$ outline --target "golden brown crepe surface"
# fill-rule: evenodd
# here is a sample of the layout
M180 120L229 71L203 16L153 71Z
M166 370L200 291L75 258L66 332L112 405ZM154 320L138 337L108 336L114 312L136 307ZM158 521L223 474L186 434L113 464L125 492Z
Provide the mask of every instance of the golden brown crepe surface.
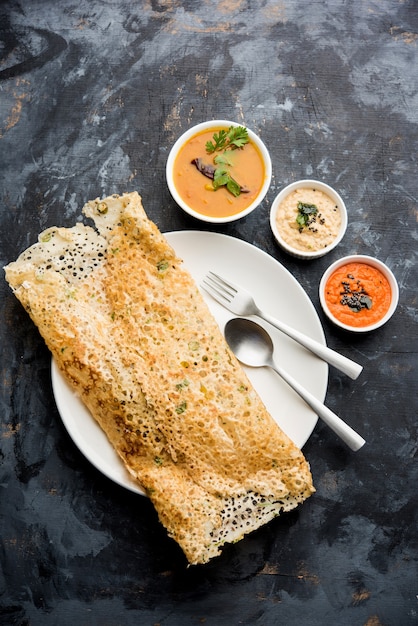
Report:
M219 553L223 543L237 540L281 513L295 507L314 492L309 467L302 453L280 429L269 414L228 346L189 273L154 223L146 217L139 194L133 193L88 202L82 212L94 220L97 230L81 224L69 229L53 228L43 232L36 243L5 268L7 280L41 332L61 371L104 430L129 471L146 490L170 536L178 542L190 563L203 563Z

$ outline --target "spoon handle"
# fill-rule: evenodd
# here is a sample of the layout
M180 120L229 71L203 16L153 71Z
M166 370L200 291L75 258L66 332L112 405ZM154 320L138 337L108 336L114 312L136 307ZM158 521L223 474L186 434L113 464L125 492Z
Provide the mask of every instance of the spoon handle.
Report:
M365 440L345 422L302 386L291 376L272 362L268 365L291 386L317 414L353 451L357 451L365 444Z
M362 366L304 334L265 313L258 308L256 315L260 317L297 342L328 363L344 373L354 380L359 376L363 368Z

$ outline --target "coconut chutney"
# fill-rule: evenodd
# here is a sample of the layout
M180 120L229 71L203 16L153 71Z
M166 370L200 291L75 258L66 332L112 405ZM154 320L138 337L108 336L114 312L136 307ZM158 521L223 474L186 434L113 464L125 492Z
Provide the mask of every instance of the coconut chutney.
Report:
M340 208L330 196L317 189L308 187L295 189L284 198L277 209L276 220L276 226L283 240L290 246L298 250L315 252L331 245L338 235L341 227L342 220Z

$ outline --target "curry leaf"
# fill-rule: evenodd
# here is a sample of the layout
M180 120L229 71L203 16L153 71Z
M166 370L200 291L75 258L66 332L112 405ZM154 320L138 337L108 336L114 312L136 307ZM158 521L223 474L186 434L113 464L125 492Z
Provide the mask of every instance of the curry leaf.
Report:
M230 178L230 177L227 171L220 168L219 168L215 170L213 184L214 189L218 189L219 187L227 185L227 183Z
M297 208L298 210L298 214L296 218L296 221L301 228L308 226L311 222L313 217L317 214L318 210L317 205L313 204L298 202Z
M226 185L227 189L231 193L236 197L237 197L241 194L240 186L235 180L230 177Z
M215 164L221 165L225 165L232 166L233 164L223 153L222 155L218 155L213 159Z

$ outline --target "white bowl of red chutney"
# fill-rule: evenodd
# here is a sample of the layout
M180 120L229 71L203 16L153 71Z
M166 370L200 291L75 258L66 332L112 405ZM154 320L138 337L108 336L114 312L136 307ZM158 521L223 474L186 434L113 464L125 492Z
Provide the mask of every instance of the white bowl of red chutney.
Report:
M399 299L399 291L398 284L394 275L387 265L373 257L365 255L351 255L342 258L331 264L321 278L319 289L320 302L325 314L336 325L341 328L352 332L363 333L372 331L384 325L393 315L397 307Z
M272 174L272 167L270 155L264 143L252 130L242 124L226 120L211 120L195 125L180 136L171 148L166 165L166 179L171 195L178 205L188 214L202 221L222 224L240 219L248 215L261 204L270 186Z

